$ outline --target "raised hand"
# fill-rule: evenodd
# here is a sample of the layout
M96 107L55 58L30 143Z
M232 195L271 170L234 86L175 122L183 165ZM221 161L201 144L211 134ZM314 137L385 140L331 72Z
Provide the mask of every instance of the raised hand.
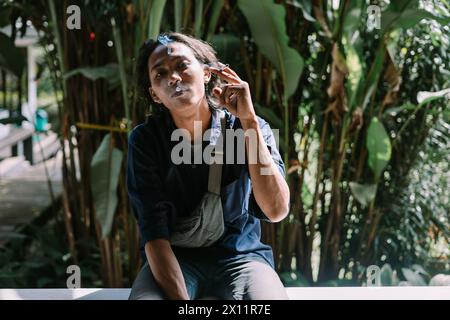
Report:
M220 88L217 87L213 89L213 93L219 100L220 104L226 107L230 112L241 120L254 120L256 117L248 83L240 78L235 71L233 71L230 67L223 65L223 68L221 68L210 66L209 68L211 72L215 74L228 83Z

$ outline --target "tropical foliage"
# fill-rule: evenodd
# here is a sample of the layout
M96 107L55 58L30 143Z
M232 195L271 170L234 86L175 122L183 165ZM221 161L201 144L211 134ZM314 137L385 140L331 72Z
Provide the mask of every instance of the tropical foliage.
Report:
M280 148L284 156L291 193L291 210L288 218L280 224L263 224L263 237L274 249L277 268L286 283L293 285L318 283L332 285L336 281L363 284L367 265L390 263L395 270L419 264L435 273L449 271L449 198L450 182L449 167L450 119L448 95L450 84L449 6L447 2L410 0L390 1L363 1L185 0L71 1L82 9L82 30L70 30L65 27L67 1L20 1L2 3L2 22L30 21L39 33L58 102L61 145L66 146L64 156L64 190L60 219L63 223L69 261L80 264L98 250L103 286L129 286L139 267L138 232L127 198L124 170L127 150L127 134L152 109L137 97L134 81L135 76L134 63L140 43L166 29L186 32L211 42L224 62L228 63L249 83L257 113L280 131ZM380 7L380 25L376 27L377 17L370 5Z

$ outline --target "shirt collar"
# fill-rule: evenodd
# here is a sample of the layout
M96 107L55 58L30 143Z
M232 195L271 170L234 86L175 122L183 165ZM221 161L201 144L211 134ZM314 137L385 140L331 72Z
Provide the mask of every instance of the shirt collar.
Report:
M210 136L206 138L208 138L211 145L216 145L217 142L219 138L221 131L221 115L225 116L224 111L223 110L210 108L212 115L210 128L209 133L210 131Z
M206 133L206 138L208 142L212 145L216 145L220 135L221 131L221 114L224 114L225 120L226 118L225 124L225 128L231 128L234 124L235 117L234 117L225 109L216 109L210 106L211 115L211 120L209 128L210 134ZM168 110L165 114L165 118L169 135L169 137L176 128L176 126L170 113Z

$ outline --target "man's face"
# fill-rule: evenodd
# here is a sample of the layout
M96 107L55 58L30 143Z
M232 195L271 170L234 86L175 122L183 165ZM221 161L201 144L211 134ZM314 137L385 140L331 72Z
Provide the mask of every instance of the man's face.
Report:
M149 58L148 63L148 69L151 85L149 89L150 94L155 102L164 104L170 110L176 110L184 107L197 106L204 97L205 93L204 83L210 79L210 73L208 67L199 62L195 57L192 50L187 46L181 43L173 42L166 46L160 45L156 48ZM176 92L178 86L180 91Z

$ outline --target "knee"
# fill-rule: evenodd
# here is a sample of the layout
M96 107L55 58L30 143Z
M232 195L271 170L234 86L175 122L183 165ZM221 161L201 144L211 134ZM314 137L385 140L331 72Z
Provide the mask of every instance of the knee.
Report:
M286 290L278 275L274 269L268 265L264 263L260 262L252 262L250 275L248 275L247 290L246 294L244 295L244 299L248 299L255 300L253 299L272 300L288 300L289 298Z

